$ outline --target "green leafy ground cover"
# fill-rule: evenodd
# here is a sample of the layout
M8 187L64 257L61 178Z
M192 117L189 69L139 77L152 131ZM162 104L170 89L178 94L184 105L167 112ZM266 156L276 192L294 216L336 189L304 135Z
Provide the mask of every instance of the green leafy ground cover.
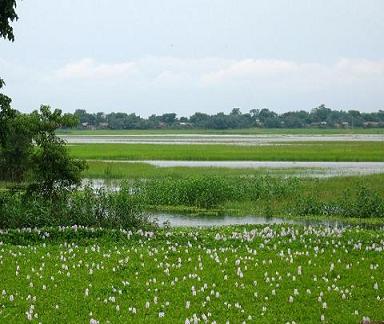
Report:
M222 161L239 160L248 161L384 161L384 142L317 142L315 143L280 145L256 146L220 145L202 145L198 144L188 145L179 145L133 144L72 144L68 146L69 151L73 157L81 159L110 160L179 160Z
M31 320L37 323L192 323L198 321L213 323L255 323L357 323L366 318L379 321L384 319L384 257L384 232L353 227L343 229L284 225L251 226L199 229L180 229L131 232L81 228L77 227L56 229L0 231L0 293L0 323L23 323Z

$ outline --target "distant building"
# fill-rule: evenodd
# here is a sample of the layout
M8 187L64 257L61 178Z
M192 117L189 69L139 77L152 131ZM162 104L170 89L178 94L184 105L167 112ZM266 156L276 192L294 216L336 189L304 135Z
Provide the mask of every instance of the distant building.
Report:
M341 123L342 127L347 128L349 127L349 122L345 122L347 121Z
M109 123L107 122L100 122L98 126L100 127L98 128L104 128L102 129L109 128Z
M369 122L364 122L363 125L363 127L369 128L370 127L374 128L375 127L383 127L384 125L384 123L377 122L371 121L367 121Z

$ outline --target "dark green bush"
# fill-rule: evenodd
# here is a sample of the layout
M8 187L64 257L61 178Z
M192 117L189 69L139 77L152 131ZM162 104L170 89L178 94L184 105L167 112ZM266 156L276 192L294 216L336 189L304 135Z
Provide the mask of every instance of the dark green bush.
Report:
M299 215L303 216L310 215L340 216L347 217L367 218L372 217L384 217L384 198L374 191L363 186L354 190L348 190L344 191L342 197L331 201L323 201L313 195L304 197L298 200L296 205L295 212Z
M40 195L27 195L21 192L15 192L5 191L0 193L0 228L42 227L45 226L70 226L75 225L104 227L115 228L134 228L143 227L149 224L149 220L145 214L142 199L139 195L134 195L130 194L128 189L123 189L118 192L113 192L102 189L96 191L87 186L84 190L79 190L71 192L62 192L53 199L49 199Z

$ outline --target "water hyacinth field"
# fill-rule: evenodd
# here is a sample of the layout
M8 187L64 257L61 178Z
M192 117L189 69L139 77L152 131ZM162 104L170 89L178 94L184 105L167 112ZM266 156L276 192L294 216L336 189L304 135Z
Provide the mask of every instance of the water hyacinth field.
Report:
M383 141L364 142L352 140L348 142L313 142L284 145L170 145L96 143L68 144L68 150L74 157L87 159L88 169L83 171L83 185L50 198L37 194L26 195L23 191L3 189L0 194L0 323L140 323L352 323L384 321L384 234ZM293 166L288 168L259 167L235 168L228 166L198 166L172 165L173 162L200 162L249 162L292 160ZM337 164L358 161L355 171L320 166L325 161ZM320 161L318 167L302 166L302 161ZM379 166L373 171L369 169L372 162Z
M0 285L0 323L20 323L29 321L44 323L62 322L69 323L169 323L227 323L357 323L363 320L384 321L384 233L382 228L366 229L355 227L338 228L291 225L216 227L204 229L183 228L152 231L133 231L75 227L34 230L2 230L0 234L0 271L2 275Z

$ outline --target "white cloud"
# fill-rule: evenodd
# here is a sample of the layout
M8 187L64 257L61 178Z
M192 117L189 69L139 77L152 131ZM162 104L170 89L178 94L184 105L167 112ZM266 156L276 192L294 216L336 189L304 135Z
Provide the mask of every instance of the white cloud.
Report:
M253 77L270 77L293 72L298 69L298 64L294 62L289 61L277 60L259 60L247 59L230 63L222 69L203 75L203 81L210 83L215 83L235 79Z
M69 79L85 79L114 78L128 75L134 71L135 67L135 62L128 62L109 64L101 64L90 58L86 58L77 62L71 63L68 64L56 71L56 75L60 78Z
M378 60L374 61L365 59L340 59L336 65L336 69L343 74L356 77L369 78L384 77L384 60Z
M212 57L204 58L158 57L144 57L139 59L110 63L101 62L90 58L68 63L56 69L46 66L25 66L19 62L7 62L0 57L0 69L4 78L7 82L7 89L27 107L32 99L37 102L57 102L58 106L78 107L79 103L84 107L111 107L132 106L139 111L144 110L154 114L160 109L175 110L184 109L184 114L198 110L214 110L233 106L250 107L257 105L288 109L295 107L310 108L317 104L325 103L332 107L354 106L364 109L380 109L384 100L384 60L352 59L344 58L328 64L322 63L272 59L232 59Z
M59 79L85 79L89 82L102 79L106 82L113 80L123 80L131 85L142 87L200 87L222 86L226 84L241 86L248 84L264 88L269 87L286 87L307 89L312 88L318 89L335 85L349 85L353 83L369 82L373 79L384 81L384 60L375 61L363 59L359 60L341 59L334 64L304 63L286 60L266 59L255 59L233 60L221 58L199 58L195 59L171 57L147 57L141 59L109 64L101 63L89 58L70 63L54 72Z

